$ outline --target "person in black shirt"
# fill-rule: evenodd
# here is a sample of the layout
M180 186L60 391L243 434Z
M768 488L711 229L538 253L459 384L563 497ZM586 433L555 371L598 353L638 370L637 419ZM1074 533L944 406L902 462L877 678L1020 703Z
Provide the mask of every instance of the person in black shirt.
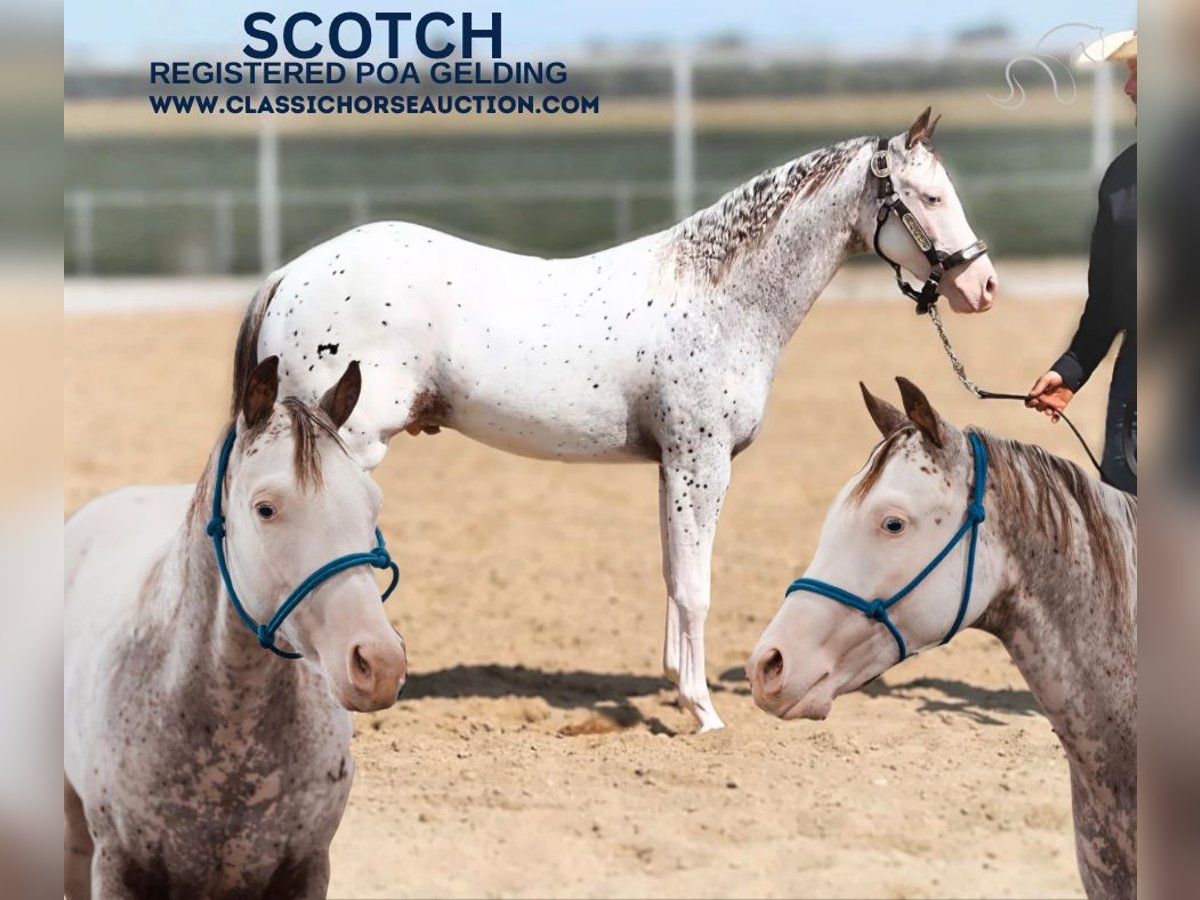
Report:
M1119 155L1105 174L1099 193L1099 208L1091 243L1088 283L1089 295L1077 330L1068 349L1032 386L1027 406L1042 411L1056 421L1076 393L1086 382L1120 333L1124 335L1110 388L1101 476L1105 482L1130 493L1136 493L1136 331L1136 238L1137 150L1136 143ZM1137 103L1137 56L1136 33L1131 33L1099 58L1126 62L1129 74L1124 93Z

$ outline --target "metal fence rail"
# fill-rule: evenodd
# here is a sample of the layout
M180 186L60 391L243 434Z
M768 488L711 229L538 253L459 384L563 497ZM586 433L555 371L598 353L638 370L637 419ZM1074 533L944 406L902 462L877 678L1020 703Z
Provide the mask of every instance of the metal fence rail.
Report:
M408 187L290 188L279 192L281 219L301 207L321 209L326 230L339 231L372 221L381 210L422 206L499 201L515 205L599 202L612 206L608 231L596 235L596 244L625 241L635 236L635 201L648 200L669 204L676 195L676 186L667 181L618 181L614 182L508 183L481 185L416 185ZM105 214L119 211L153 213L187 209L200 214L209 224L188 229L187 240L207 248L199 269L214 274L234 273L238 248L236 220L239 212L255 214L260 201L255 190L224 188L207 190L117 189L69 191L64 195L68 273L82 275L113 270L111 265L98 265L96 235ZM1011 175L958 178L959 189L965 196L977 198L1013 191L1070 192L1089 191L1093 177L1086 171L1054 171ZM712 201L732 185L703 180L695 185L699 202Z

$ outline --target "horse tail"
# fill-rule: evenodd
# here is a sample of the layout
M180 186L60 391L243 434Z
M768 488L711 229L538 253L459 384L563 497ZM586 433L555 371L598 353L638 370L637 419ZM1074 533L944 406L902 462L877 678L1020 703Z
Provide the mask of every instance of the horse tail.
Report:
M285 270L281 269L271 274L258 288L252 298L241 323L235 345L233 368L233 380L231 404L231 416L236 418L240 409L245 388L251 374L258 362L257 347L262 323L270 303L284 276Z

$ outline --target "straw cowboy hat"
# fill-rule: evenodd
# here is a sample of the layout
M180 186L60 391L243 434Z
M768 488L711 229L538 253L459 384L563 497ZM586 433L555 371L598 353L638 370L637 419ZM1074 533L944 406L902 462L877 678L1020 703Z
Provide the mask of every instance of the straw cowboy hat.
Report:
M1077 65L1097 64L1103 62L1116 62L1132 60L1137 58L1137 33L1134 29L1107 35L1083 48L1075 59Z

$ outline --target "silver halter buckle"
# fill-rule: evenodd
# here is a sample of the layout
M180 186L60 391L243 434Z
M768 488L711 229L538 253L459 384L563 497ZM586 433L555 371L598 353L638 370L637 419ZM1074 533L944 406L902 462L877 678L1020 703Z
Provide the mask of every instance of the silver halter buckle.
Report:
M881 179L885 179L891 176L892 170L890 155L889 150L882 150L874 154L871 161L871 170L874 175Z

